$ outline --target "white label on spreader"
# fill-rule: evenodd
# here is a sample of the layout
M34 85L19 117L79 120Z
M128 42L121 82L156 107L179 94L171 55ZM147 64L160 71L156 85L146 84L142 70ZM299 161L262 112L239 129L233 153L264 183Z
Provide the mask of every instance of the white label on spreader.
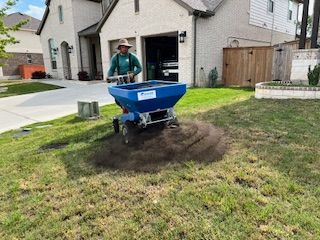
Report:
M140 101L152 99L156 98L156 91L154 90L150 91L140 92L138 92L138 101Z

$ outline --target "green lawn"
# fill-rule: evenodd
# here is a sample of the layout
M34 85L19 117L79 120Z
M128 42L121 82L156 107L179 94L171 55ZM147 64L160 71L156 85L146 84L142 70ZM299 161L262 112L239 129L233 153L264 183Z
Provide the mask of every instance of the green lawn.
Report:
M0 81L0 88L3 87L8 87L8 90L5 92L0 92L0 98L25 94L32 93L41 92L45 91L59 89L63 87L56 86L54 85L37 82L16 81Z
M79 121L72 116L49 122L53 127L46 129L35 129L30 135L20 138L13 138L14 131L0 135L0 235L2 239L204 239L320 239L320 101L284 100L257 100L253 98L254 92L247 89L217 88L219 89L191 89L176 108L180 119L196 119L211 123L226 130L230 140L230 149L221 161L209 163L201 163L196 159L183 163L173 163L154 173L129 171L96 167L91 156L99 149L108 144L108 136L112 133L111 116L119 112L118 107L114 105L102 108L103 118L97 121ZM42 147L57 143L69 145L62 149L50 150Z

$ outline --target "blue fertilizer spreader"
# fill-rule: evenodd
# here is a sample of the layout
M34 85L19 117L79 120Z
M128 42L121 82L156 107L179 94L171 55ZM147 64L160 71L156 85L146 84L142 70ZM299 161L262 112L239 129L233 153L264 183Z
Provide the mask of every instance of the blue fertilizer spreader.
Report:
M176 115L174 111L174 106L186 92L186 84L164 81L153 80L140 83L127 83L126 79L127 75L119 76L108 78L108 82L117 82L118 86L109 86L108 89L110 94L115 98L116 102L123 110L123 114L113 117L113 123L114 131L119 134L120 130L120 124L122 127L122 135L126 144L133 141L134 135L137 129L142 129L146 128L150 125L158 124L163 126L177 123Z

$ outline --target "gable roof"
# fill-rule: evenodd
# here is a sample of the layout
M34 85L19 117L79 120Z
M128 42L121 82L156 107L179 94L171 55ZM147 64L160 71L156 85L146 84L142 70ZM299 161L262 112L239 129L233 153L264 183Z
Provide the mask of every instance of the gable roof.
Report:
M225 0L173 0L176 2L180 5L188 10L191 14L198 15L202 17L209 17L214 15L216 8ZM105 13L100 21L97 26L97 32L99 32L111 13L114 8L119 1L120 0L112 0L112 1Z
M22 30L28 30L37 31L41 21L37 19L22 13L18 12L7 15L7 16L3 17L5 18L3 19L6 26L11 27L17 24L23 20L29 19L28 23L27 23L20 28Z
M38 35L40 35L42 30L44 26L50 11L50 8L49 10L51 0L47 0L45 1L46 7L43 17L39 26L36 33Z
M47 0L45 1L46 7L43 17L39 26L36 33L38 35L40 35L43 28L50 12L50 6L51 0ZM103 0L87 0L90 1L95 2L98 3L99 3Z
M78 32L78 36L91 36L98 35L98 32L96 31L98 23L96 23L86 28L85 29Z

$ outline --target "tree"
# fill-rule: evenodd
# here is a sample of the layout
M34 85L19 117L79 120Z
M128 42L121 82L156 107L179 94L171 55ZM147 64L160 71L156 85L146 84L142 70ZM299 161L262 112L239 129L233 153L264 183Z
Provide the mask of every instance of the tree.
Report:
M12 26L6 26L4 22L4 17L7 15L6 12L15 5L17 1L15 0L8 0L3 4L5 5L0 7L0 60L6 59L10 57L10 54L7 53L5 49L7 45L20 43L18 42L20 41L16 39L12 36L9 34L11 33L18 30L30 20L28 19L24 20ZM0 61L0 66L2 66L4 61Z
M312 32L313 22L313 16L308 16L307 23L308 24L307 27L307 36L308 36L310 37ZM297 22L297 26L300 31L301 29L301 22L299 22L301 21Z

